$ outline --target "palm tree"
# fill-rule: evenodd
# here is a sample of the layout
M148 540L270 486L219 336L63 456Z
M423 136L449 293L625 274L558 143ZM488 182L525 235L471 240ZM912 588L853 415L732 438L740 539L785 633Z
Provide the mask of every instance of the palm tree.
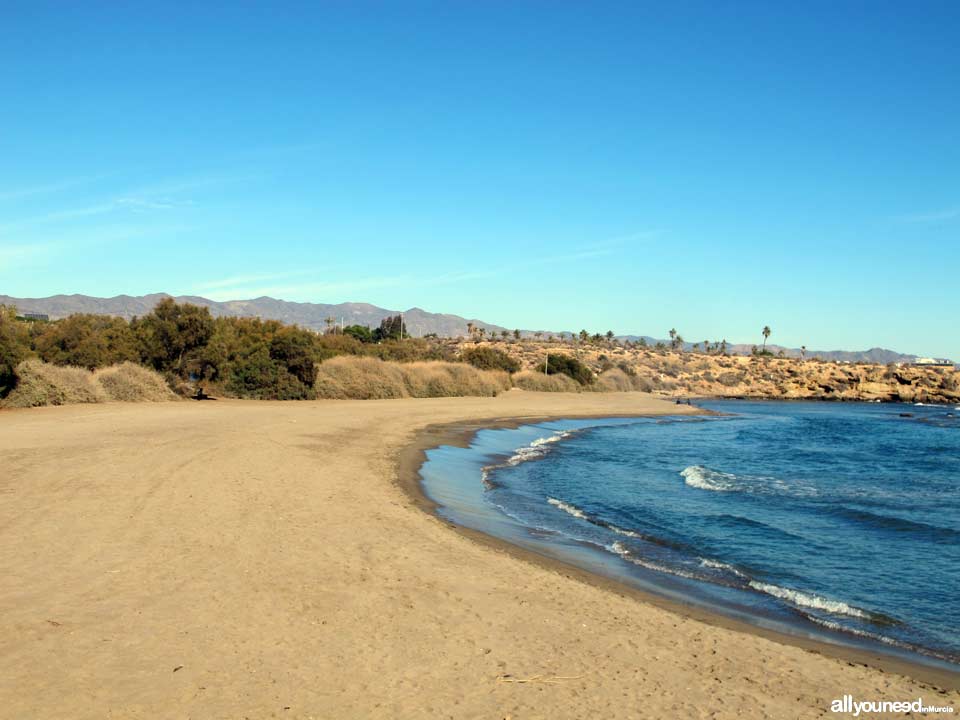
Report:
M328 316L324 319L327 329L327 333L330 333L332 327L336 320L333 316Z
M771 330L769 326L764 326L763 331L762 329L762 334L764 338L763 347L764 352L765 350L765 345L767 340L771 333Z

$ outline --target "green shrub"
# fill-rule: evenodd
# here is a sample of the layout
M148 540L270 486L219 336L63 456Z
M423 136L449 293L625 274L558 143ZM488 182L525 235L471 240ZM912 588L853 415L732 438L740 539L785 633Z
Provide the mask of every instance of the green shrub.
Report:
M592 371L584 364L574 357L568 355L551 353L547 355L546 368L546 375L562 374L568 376L582 386L589 385L594 382L594 376Z
M512 374L520 370L520 362L505 352L489 346L477 346L463 351L462 360L479 369L486 370L496 370L505 371Z
M67 365L86 368L91 370L123 362L140 360L137 340L126 321L121 318L99 315L75 314L66 318L44 324L41 334L35 339L34 344L39 357L46 362L58 365Z

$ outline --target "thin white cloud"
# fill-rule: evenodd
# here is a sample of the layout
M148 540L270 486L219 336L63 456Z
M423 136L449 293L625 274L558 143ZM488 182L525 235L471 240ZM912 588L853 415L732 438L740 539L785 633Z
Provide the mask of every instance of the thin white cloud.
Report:
M280 299L305 300L316 302L327 302L373 289L394 288L408 288L413 289L463 283L503 276L508 273L527 272L532 268L576 262L613 255L619 247L654 238L658 235L658 231L644 231L584 245L581 250L570 253L538 256L503 267L487 268L438 274L426 274L412 275L408 273L389 276L365 277L329 282L320 280L300 283L275 283L274 281L309 275L333 274L332 269L244 275L194 283L187 294L201 295L210 299L220 301L269 296Z
M317 270L301 270L287 272L239 275L217 280L201 282L192 286L195 291L241 288L254 286L263 283L303 276L317 273Z
M349 296L372 289L410 284L409 278L397 277L371 277L333 282L315 282L281 285L248 285L217 289L202 294L209 299L218 301L237 300L265 296L288 300L293 299L315 302L327 302L330 298Z
M943 222L955 219L960 217L960 206L956 206L932 212L898 216L897 219L903 222L925 224Z
M39 195L54 194L75 187L91 183L106 177L105 175L97 175L87 177L68 179L44 184L5 190L0 190L0 202L6 201L17 200Z

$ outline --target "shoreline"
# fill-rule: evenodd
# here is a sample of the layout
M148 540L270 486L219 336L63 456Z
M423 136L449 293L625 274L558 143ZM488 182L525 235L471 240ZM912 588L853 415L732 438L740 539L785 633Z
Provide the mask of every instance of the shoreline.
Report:
M356 401L175 403L76 405L0 413L0 496L0 563L11 570L0 597L0 650L9 671L0 680L0 717L282 717L303 720L320 717L638 717L807 717L828 712L835 698L925 699L927 704L960 706L960 694L913 667L843 662L782 642L693 619L705 617L560 563L551 563L475 533L452 531L414 486L402 487L398 470L415 483L424 448L447 442L467 442L479 428L526 424L543 418L685 415L692 419L697 410L640 394L565 394L511 391L495 398L476 397Z
M397 460L396 483L415 507L467 539L487 548L539 566L569 579L588 584L641 603L669 611L683 618L692 619L710 626L747 634L844 662L899 675L947 691L960 691L960 671L951 671L888 654L781 632L730 617L720 612L666 598L562 560L535 552L479 530L459 525L440 516L438 512L440 506L427 495L423 487L421 469L427 459L426 452L442 446L469 447L478 432L489 429L514 429L530 424L563 420L646 417L657 417L651 413L634 414L586 415L541 415L524 418L498 418L431 424L416 431L414 442L402 449ZM699 407L697 414L720 414Z

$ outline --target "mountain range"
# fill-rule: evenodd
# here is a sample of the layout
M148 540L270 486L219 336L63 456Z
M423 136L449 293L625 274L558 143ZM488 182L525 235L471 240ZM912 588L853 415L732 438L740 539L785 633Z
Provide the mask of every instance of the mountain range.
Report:
M412 336L421 336L433 333L442 337L456 337L466 335L468 322L493 334L510 329L477 319L468 319L457 315L429 312L416 307L401 311L388 309L365 303L348 303L332 304L291 302L264 296L247 300L216 301L196 296L172 296L162 292L140 296L121 295L109 298L101 298L78 294L53 296L42 298L17 298L0 294L0 304L16 306L20 313L46 314L53 320L77 313L112 315L129 319L149 313L160 300L171 297L178 302L185 302L207 307L214 316L241 317L257 317L276 320L316 330L324 330L330 322L377 327L385 317L403 314L406 327ZM918 356L881 348L872 348L864 351L832 351L806 350L806 356L839 361L885 363L914 361ZM800 349L768 344L767 349L776 354L782 350L788 357L800 357ZM728 344L728 352L735 354L749 354L754 344ZM618 338L635 342L642 338L650 345L666 341L649 336L625 335ZM693 349L693 343L685 343L685 349ZM527 336L532 331L521 331Z

